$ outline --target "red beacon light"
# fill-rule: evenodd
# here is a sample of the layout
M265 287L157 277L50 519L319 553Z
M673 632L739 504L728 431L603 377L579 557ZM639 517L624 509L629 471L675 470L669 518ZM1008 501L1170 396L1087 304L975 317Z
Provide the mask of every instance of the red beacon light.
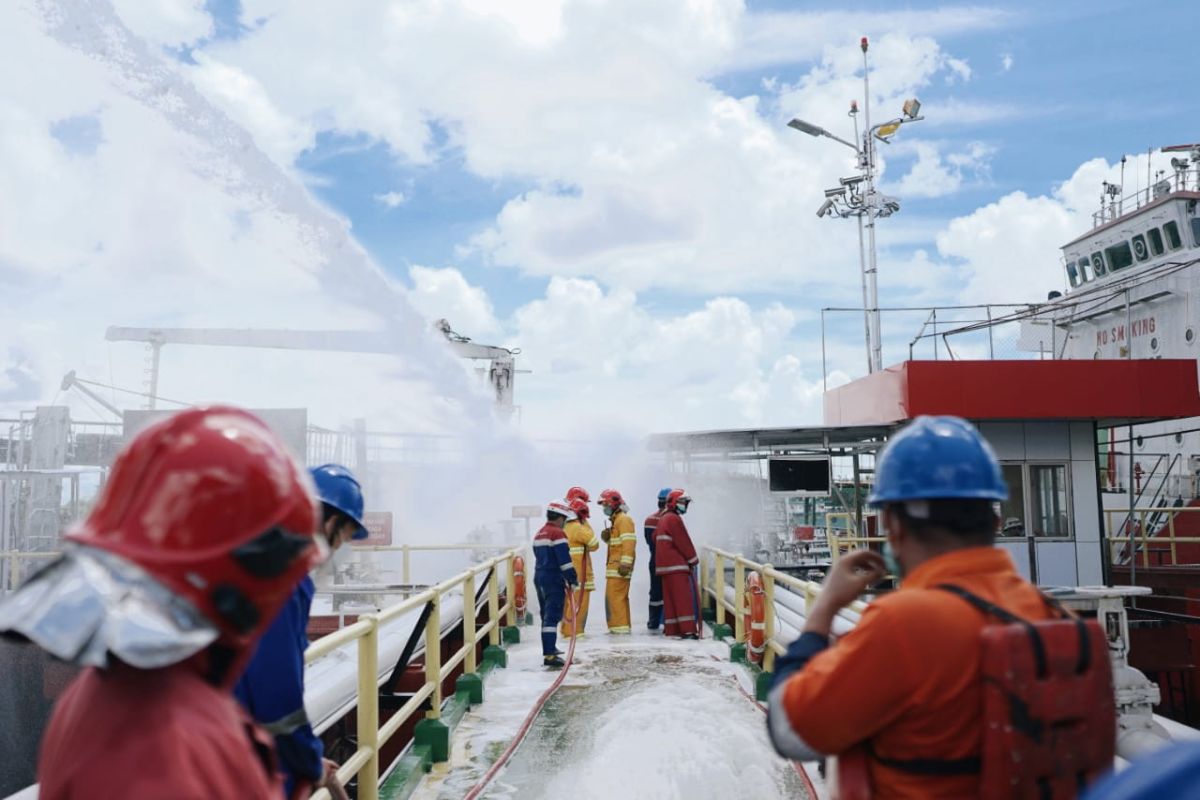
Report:
M850 114L854 114L858 113L858 105L856 100L850 100Z
M860 46L863 52L866 52L868 49L868 37L862 37L860 42Z

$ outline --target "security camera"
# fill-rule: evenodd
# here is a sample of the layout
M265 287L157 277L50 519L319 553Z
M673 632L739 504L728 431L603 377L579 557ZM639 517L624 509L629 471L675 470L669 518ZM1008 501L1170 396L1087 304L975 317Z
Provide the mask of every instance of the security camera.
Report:
M856 185L865 180L865 177L861 175L845 177L839 179L840 184L845 187L851 187Z
M819 208L816 213L819 218L822 218L828 214L833 209L833 200L827 199Z
M833 188L825 190L825 197L830 199L843 197L846 193L846 188L844 187Z

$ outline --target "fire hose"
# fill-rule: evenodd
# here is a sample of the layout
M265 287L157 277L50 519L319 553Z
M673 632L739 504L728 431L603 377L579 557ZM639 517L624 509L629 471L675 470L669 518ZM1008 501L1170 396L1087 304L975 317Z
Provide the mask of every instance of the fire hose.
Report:
M546 703L562 684L572 664L578 633L578 616L583 594L586 588L588 556L585 550L583 561L583 575L580 580L580 592L572 592L571 614L572 632L564 666L550 686L539 696L509 745L487 771L465 796L463 800L475 800L499 773L519 747Z

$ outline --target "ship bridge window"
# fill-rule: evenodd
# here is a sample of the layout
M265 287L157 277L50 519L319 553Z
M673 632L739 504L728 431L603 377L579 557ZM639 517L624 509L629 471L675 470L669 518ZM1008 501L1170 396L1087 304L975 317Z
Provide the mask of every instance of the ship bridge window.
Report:
M1147 233L1152 255L1157 256L1162 255L1165 251L1164 243L1161 231L1157 228L1151 228Z
M1173 221L1164 224L1163 229L1169 250L1174 250L1178 249L1183 245L1177 223Z
M1129 242L1123 241L1105 249L1105 254L1107 258L1109 269L1115 271L1129 267L1133 262L1133 254Z
M1149 249L1143 234L1139 234L1133 237L1132 242L1133 252L1138 261L1146 261L1149 257Z
M1085 283L1093 280L1094 274L1091 265L1091 261L1087 256L1078 261L1078 266L1081 282Z
M1074 288L1080 286L1080 281L1078 271L1076 267L1076 262L1071 261L1066 265L1070 286Z
M1105 275L1106 271L1105 263L1102 255L1098 252L1091 254L1091 265L1095 276L1098 277Z
M1066 467L1062 465L1029 465L1030 476L1033 535L1043 537L1070 537L1069 514L1067 500L1067 488Z
M1194 243L1197 247L1200 247L1200 216L1196 217L1193 217L1190 222Z

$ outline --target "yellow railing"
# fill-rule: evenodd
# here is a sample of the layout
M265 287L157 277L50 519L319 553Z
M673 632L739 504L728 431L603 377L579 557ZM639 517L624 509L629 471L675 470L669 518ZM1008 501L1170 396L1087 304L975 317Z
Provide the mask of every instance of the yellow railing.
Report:
M1105 527L1109 548L1110 564L1123 565L1131 562L1135 556L1129 550L1132 537L1135 551L1140 551L1142 567L1173 565L1180 565L1178 544L1200 544L1200 536L1177 536L1176 531L1176 519L1178 514L1200 512L1200 507L1185 506L1177 508L1134 508L1131 516L1128 508L1105 509ZM1195 564L1200 559L1185 560L1184 564ZM1169 561L1162 558L1169 555Z
M460 663L468 674L477 670L476 643L485 635L494 646L500 644L501 619L510 626L517 624L511 590L506 590L506 602L501 607L499 569L506 569L506 587L514 586L514 557L523 553L517 548L490 559L379 612L360 616L356 622L312 643L304 654L307 665L352 641L358 641L357 736L358 750L337 769L338 780L344 784L358 775L358 800L377 800L380 768L379 755L382 748L401 726L428 700L427 719L439 719L442 705L442 683ZM427 604L433 608L425 624L425 683L383 726L379 727L379 672L378 639L380 627ZM462 585L464 644L443 662L441 658L441 607L443 596ZM477 576L488 571L487 622L477 629L473 603ZM446 546L402 546L408 550L456 549ZM312 795L313 800L330 800L329 791L322 789Z
M747 569L758 572L761 577L765 596L764 613L765 632L764 637L765 650L763 664L764 671L772 671L775 656L785 653L788 642L779 639L775 617L775 594L777 585L786 586L803 598L806 611L812 608L821 590L821 584L813 581L801 579L778 570L769 564L760 564L735 553L704 545L700 572L702 592L712 597L715 603L715 622L719 625L726 624L726 613L734 616L733 628L736 642L746 643L745 615L747 611L744 604ZM734 575L733 580L734 598L732 603L725 596L727 564L732 564ZM861 613L867 605L861 601L856 601L847 606L852 612Z
M825 528L826 536L830 549L831 561L836 562L844 553L855 549L869 548L871 544L882 544L886 539L882 536L869 536L861 531L854 533L857 529L855 514L848 512L827 512L825 516L826 524ZM870 518L878 519L878 515L872 514L863 515L864 524L862 528L867 529L865 522ZM844 525L837 525L839 520L845 520Z

